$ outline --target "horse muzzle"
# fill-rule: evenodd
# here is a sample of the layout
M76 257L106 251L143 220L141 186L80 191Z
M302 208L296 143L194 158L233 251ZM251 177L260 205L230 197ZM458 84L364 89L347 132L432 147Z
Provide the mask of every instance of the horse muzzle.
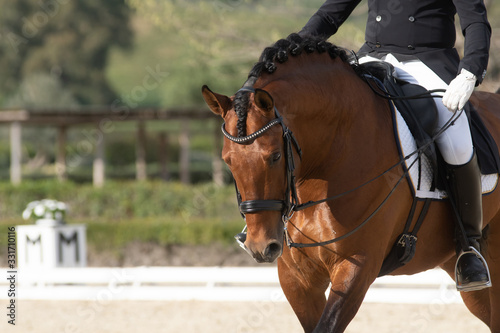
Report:
M248 247L249 251L248 251L258 263L270 263L274 262L277 258L281 256L283 251L283 247L282 243L278 242L277 240L273 240L266 245L262 251L254 250Z
M235 237L237 241L240 245L249 255L253 257L256 262L261 263L270 263L274 262L277 258L281 256L283 252L283 241L279 242L278 240L272 240L263 246L253 245L247 242L247 234L242 232L236 235ZM258 249L263 248L263 251Z

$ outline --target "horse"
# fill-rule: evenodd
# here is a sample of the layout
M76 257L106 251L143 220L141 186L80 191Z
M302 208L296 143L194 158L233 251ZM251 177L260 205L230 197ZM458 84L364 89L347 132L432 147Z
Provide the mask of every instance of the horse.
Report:
M232 173L240 200L240 210L245 217L247 232L242 240L247 251L259 262L277 262L279 281L283 291L305 332L343 332L356 314L368 289L377 277L382 264L401 232L413 201L413 194L405 182L403 168L392 167L401 162L393 132L393 123L388 102L373 91L355 70L349 52L326 41L300 37L294 33L264 50L241 89L232 97L213 92L205 85L201 92L210 110L224 119L222 157ZM409 275L438 267L443 268L453 279L456 258L454 239L454 217L449 200L439 200L431 203L419 232L416 253L411 261L393 271L390 275ZM494 332L500 332L500 191L496 189L483 198L484 231L482 241L482 253L489 266L493 287L477 291L460 292L467 308ZM477 91L470 99L496 141L500 143L500 96ZM310 243L311 247L287 246ZM422 209L423 203L419 202L416 209ZM299 204L311 203L296 209Z

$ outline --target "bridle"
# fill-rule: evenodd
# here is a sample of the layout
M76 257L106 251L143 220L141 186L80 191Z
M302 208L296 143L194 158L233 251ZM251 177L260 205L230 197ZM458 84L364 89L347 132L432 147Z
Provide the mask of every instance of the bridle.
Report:
M281 125L284 143L284 153L286 168L286 188L284 200L271 200L267 199L259 200L250 200L242 201L241 195L235 182L235 184L240 212L243 218L249 213L255 213L261 211L280 211L282 215L282 219L285 223L292 217L298 202L294 173L295 165L293 150L294 146L300 158L302 157L302 152L298 143L292 132L285 124L282 117L279 113L276 107L274 107L275 118L265 125L260 129L253 133L244 137L235 137L228 133L225 128L225 122L221 127L222 132L227 139L238 144L246 144L251 142L265 133L276 125ZM245 87L238 90L241 91L255 92L254 88Z
M395 168L400 166L413 156L416 155L420 156L435 140L440 135L459 118L464 109L458 111L436 132L428 143L418 148L413 152L401 158L400 161L393 165L377 176L347 191L334 196L315 201L308 201L299 205L294 173L295 167L293 148L294 146L301 160L302 152L298 142L292 132L286 125L283 120L276 107L274 107L275 118L258 130L251 134L244 137L235 137L228 133L225 128L225 122L221 127L222 132L227 139L238 144L248 144L265 133L270 129L276 125L281 125L283 134L286 169L286 177L287 187L284 200L249 200L243 201L239 190L235 181L235 186L240 213L244 219L248 213L255 213L261 211L280 211L282 216L282 221L284 225L284 233L288 247L304 248L311 247L323 246L337 242L350 236L358 231L372 219L389 199L399 185L408 175L411 168L420 158L417 158L408 166L386 197L369 216L356 227L345 234L327 241L310 243L295 243L290 239L287 228L288 221L292 218L294 212L298 211L329 201L339 198L360 189L365 186L384 176ZM239 91L255 92L254 88L244 86ZM242 240L236 237L237 241L242 248L246 249ZM386 96L383 98L392 99L393 96ZM245 226L242 233L246 231L246 224ZM443 92L439 90L435 92Z

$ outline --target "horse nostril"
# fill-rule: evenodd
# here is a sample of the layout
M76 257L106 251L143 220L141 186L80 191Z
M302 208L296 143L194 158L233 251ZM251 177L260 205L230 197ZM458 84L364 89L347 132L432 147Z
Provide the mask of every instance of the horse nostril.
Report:
M272 261L278 257L281 253L282 249L282 245L278 242L274 241L276 242L271 242L267 247L264 254L268 259Z

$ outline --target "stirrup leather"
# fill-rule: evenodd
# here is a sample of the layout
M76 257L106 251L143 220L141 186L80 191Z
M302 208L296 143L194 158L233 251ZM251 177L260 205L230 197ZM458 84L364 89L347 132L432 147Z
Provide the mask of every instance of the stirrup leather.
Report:
M462 291L466 292L479 290L490 287L492 286L490 272L486 261L483 257L478 250L471 246L470 246L468 251L464 251L458 256L455 267L455 275L456 287L458 291ZM485 268L486 268L487 280L486 282L469 286L465 285L465 286L458 284L458 271L457 267L460 260L463 255L467 254L471 254L475 254L477 258L479 258Z

